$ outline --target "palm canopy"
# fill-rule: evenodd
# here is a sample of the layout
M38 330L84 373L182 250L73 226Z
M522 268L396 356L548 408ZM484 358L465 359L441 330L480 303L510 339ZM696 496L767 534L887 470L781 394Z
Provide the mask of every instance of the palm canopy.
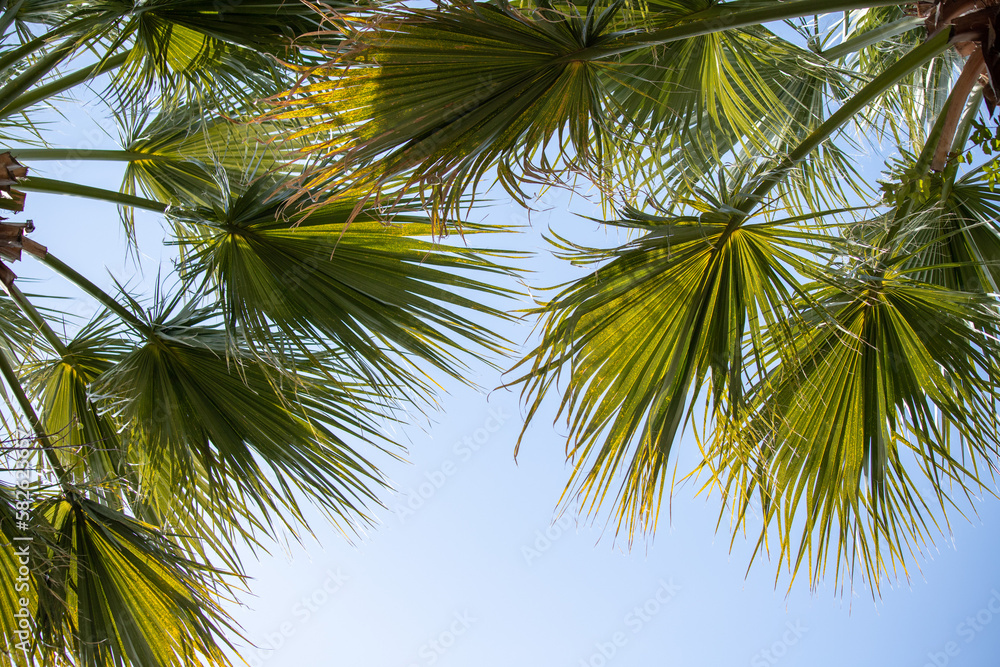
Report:
M606 224L627 229L634 239L612 250L577 247L570 238L557 241L568 260L596 265L591 275L559 289L534 311L542 319L538 344L513 370L511 384L521 386L530 421L543 413L543 398L558 391L573 474L564 496L567 505L593 511L606 504L628 539L655 526L673 446L688 426L702 447L701 485L720 492L737 526L745 526L751 502L761 504L760 552L774 548L793 576L804 569L814 584L834 564L838 577L863 576L875 590L884 576L901 573L962 498L985 490L996 468L996 226L995 162L964 166L993 135L978 119L995 97L992 76L998 54L992 41L1000 10L995 3L802 0L778 3L759 0L555 3L440 2L434 10L391 5L371 12L368 23L353 22L345 46L283 97L271 118L299 121L304 127L293 136L325 163L304 172L299 182L331 192L360 190L387 202L419 193L438 210L455 212L457 199L495 180L523 201L525 184L562 185L582 175L599 188L615 215ZM878 183L852 154L881 151L887 145L901 154Z
M461 2L427 10L400 5L311 7L265 0L227 5L188 0L69 2L23 0L2 11L0 126L12 154L2 157L2 207L20 212L26 190L95 197L120 205L127 230L135 208L165 213L179 257L175 277L150 297L108 293L27 236L28 225L3 224L2 258L14 262L25 251L72 281L105 309L67 337L55 332L58 314L35 306L4 264L0 361L10 408L30 428L32 463L51 474L35 482L27 510L11 480L0 483L0 570L18 572L17 538L32 542L29 644L16 645L20 600L6 588L0 597L8 664L224 664L229 623L215 598L240 589L238 548L302 526L301 500L311 500L348 534L378 503L377 457L397 450L378 427L408 401L420 403L435 371L463 378L464 352L503 353L486 319L507 316L475 296L507 293L493 283L511 254L428 242L447 228L490 231L457 218L494 178L522 202L529 188L585 177L598 187L630 241L608 251L561 242L563 253L596 269L538 305L540 341L513 370L511 382L522 387L530 421L542 415L545 395L560 392L573 474L564 500L593 512L606 503L629 538L655 526L675 442L688 427L699 437L702 485L720 492L738 527L760 502L759 546L815 583L832 563L839 577L860 574L873 586L907 565L962 499L984 489L996 466L997 208L994 161L966 167L969 140L995 141L978 119L994 65L995 4L867 0L663 0L653 3ZM36 120L66 92L92 84L120 127L121 148L73 155L125 163L125 183L115 191L25 175L22 164L67 157ZM878 188L850 156L886 141L900 149Z
M435 378L445 375L465 380L471 355L495 362L508 348L490 323L511 316L476 297L511 295L501 282L515 253L433 241L439 222L417 197L402 197L389 208L354 190L319 203L296 182L304 167L296 140L276 141L302 129L297 120L246 123L265 111L262 100L290 87L322 51L335 48L344 38L312 5L266 0L226 3L180 0L73 2L22 0L0 8L0 206L15 213L31 212L31 191L90 197L118 206L131 252L136 250L136 209L162 214L178 260L151 295L105 289L57 257L73 237L56 235L49 221L33 223L0 220L0 270L7 295L0 300L0 367L10 448L3 450L12 470L0 477L1 665L229 665L238 632L221 605L245 589L238 550L307 531L303 503L312 503L348 537L369 524L385 483L378 462L402 454L387 428L406 414L433 406ZM78 149L58 144L53 119L66 99L87 90L118 130L119 148ZM101 311L88 321L75 322L42 294L24 294L10 265L31 255L95 300ZM124 179L103 189L35 175L51 160L102 160L122 163ZM344 16L364 5L324 3ZM30 544L30 568L22 575L21 545ZM468 240L493 230L466 225Z

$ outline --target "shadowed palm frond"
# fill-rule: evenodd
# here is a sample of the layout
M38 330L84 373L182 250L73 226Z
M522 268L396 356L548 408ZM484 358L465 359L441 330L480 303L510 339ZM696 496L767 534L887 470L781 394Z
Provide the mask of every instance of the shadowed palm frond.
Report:
M443 6L437 10L396 7L380 11L376 22L352 32L349 52L311 73L316 76L278 100L277 118L297 118L309 125L297 135L312 140L308 153L333 162L328 168L321 163L305 182L340 191L349 185L366 192L395 188L397 177L404 177L406 186L425 191L436 209L457 213L466 193L493 171L510 194L523 202L522 179L543 178L550 172L585 171L602 183L615 158L616 143L609 128L607 106L612 104L602 72L617 65L575 57L578 52L601 42L621 4L600 7L594 2L585 11L565 13L539 6L523 12L502 4L473 3Z
M282 178L298 172L295 142L282 138L283 134L293 131L296 126L288 123L254 123L221 115L207 117L199 105L182 105L164 110L152 118L144 117L132 119L133 128L127 128L122 152L128 160L121 191L130 195L139 194L171 206L211 206L220 181L242 185L257 178L269 179ZM134 233L134 208L122 208L126 228L131 238Z
M117 75L118 84L126 91L148 90L154 82L163 89L165 99L177 95L187 99L211 96L216 102L269 96L291 81L287 72L278 60L309 62L308 50L295 45L296 40L309 41L323 22L321 15L306 3L275 0L254 0L234 2L219 2L212 0L153 0L142 4L141 10L130 14L120 29L120 43L131 42L130 59ZM339 38L327 23L327 38L334 43Z
M220 116L206 118L204 110L195 106L183 106L163 111L147 121L138 123L124 142L123 151L131 155L121 190L129 194L140 194L170 205L209 206L211 193L217 189L218 172L222 169L233 182L276 171L285 173L296 158L292 142L279 143L281 134L295 128L289 125L241 122L237 119Z
M226 330L204 323L214 313L187 306L171 314L167 308L156 315L145 337L93 382L92 393L119 424L141 480L151 479L144 492L168 492L165 498L139 498L165 518L175 511L178 489L187 499L205 501L203 511L236 524L249 513L257 514L266 526L276 519L292 528L302 520L298 504L300 496L311 500L346 531L357 520L366 520L368 505L377 503L375 493L383 480L373 465L346 441L361 443L377 453L389 445L378 424L386 410L364 383L309 364L309 359L298 360L292 376L288 369L235 350Z

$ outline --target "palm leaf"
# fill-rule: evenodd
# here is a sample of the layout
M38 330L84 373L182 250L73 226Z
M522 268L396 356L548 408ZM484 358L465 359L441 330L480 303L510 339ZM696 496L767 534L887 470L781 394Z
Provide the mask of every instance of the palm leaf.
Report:
M397 176L405 176L408 184L430 193L435 208L457 213L465 192L495 168L502 184L516 199L524 200L520 177L544 176L552 163L593 174L600 183L610 170L615 143L604 121L609 100L600 78L602 70L616 66L612 63L574 59L574 54L601 41L620 5L590 4L585 13L564 13L538 6L522 12L496 3L467 3L430 10L396 7L380 11L377 22L352 33L349 54L312 73L316 76L281 99L275 117L309 120L309 127L296 135L312 139L310 154L332 162L330 166L320 164L306 182L341 191L348 184L374 191L390 187Z
M767 520L779 523L780 554L793 575L805 566L814 584L833 559L838 576L853 577L855 564L876 591L880 577L897 572L932 536L937 520L927 501L944 510L955 504L955 497L983 488L977 465L994 461L998 451L996 404L997 317L988 299L915 281L905 271L884 267L851 280L830 281L816 296L836 318L816 317L797 336L798 352L756 387L755 409L745 418L719 430L710 452L736 507L744 507L754 489L763 497ZM917 484L922 477L933 485L932 499Z
M32 529L26 531L17 529L17 486L0 483L0 572L5 583L0 589L0 630L4 631L0 644L0 664L22 667L31 664L31 657L34 653L35 621L34 611L37 607L35 572L28 566L34 562L30 556L26 559L22 555L25 546L43 542L45 537L42 532L34 530L36 523L32 518ZM40 491L35 483L24 488L32 497ZM20 496L23 503L26 496Z
M293 41L314 34L322 23L322 15L306 3L290 3L277 0L257 0L222 4L205 0L155 0L143 3L142 11L133 13L121 28L122 36L134 39L131 61L119 77L122 82L134 77L143 82L159 81L168 91L187 83L202 94L225 95L241 100L249 94L264 96L273 93L274 78L281 80L283 75L274 58L292 59L304 56L307 51L293 47Z
M760 374L773 363L770 356L787 347L792 298L798 288L795 273L816 270L800 252L817 250L811 245L822 238L785 220L732 223L735 210L723 198L690 203L704 212L700 215L657 216L631 211L625 220L611 222L647 231L643 237L610 252L574 250L577 261L608 262L590 275L570 285L538 310L543 319L541 343L521 363L528 371L514 382L523 384L529 422L564 371L570 373L559 411L568 425L567 453L574 461L574 473L563 499L578 498L589 511L597 510L618 479L622 483L613 501L618 522L631 538L636 529L654 525L665 482L667 459L706 377L710 375L712 400L720 411L738 411L743 402L743 376ZM738 181L719 184L726 199L745 189Z
M286 145L277 145L277 136L293 127L273 124L248 123L222 116L206 118L204 110L196 106L186 105L161 111L157 116L138 122L126 138L123 149L130 156L122 190L129 194L139 194L172 205L210 205L210 193L217 188L218 171L223 170L231 180L239 181L256 172L265 173L284 168L294 160L293 149Z
M432 236L434 229L426 216L415 214L416 203L402 203L395 213L359 204L357 198L340 198L305 212L296 204L286 208L291 192L258 180L242 193L238 191L212 209L191 209L172 212L188 259L181 269L189 279L208 280L217 290L228 327L245 332L251 341L267 344L276 335L293 334L325 342L346 361L386 386L420 381L400 363L399 354L431 364L460 379L465 377L464 366L455 353L468 348L502 353L504 341L492 333L491 326L469 318L506 319L508 314L468 295L473 293L509 296L512 292L479 279L476 275L509 274L509 270L489 259L497 251L474 251L457 245L445 246L419 238Z
M165 109L151 119L147 116L130 119L132 127L127 129L123 150L129 157L121 190L130 196L140 193L149 198L173 206L212 206L212 193L219 191L219 181L241 184L258 176L271 177L276 173L297 173L295 142L280 139L281 134L294 130L295 126L288 123L255 123L220 115L207 118L199 105L188 104ZM124 221L131 239L134 226L133 208L123 208Z
M124 338L101 316L81 329L66 345L63 353L28 365L27 387L38 402L44 430L57 444L55 454L80 491L110 507L120 509L131 502L139 488L139 481L128 459L128 447L120 435L121 427L92 400L91 384L118 361L131 346L131 342Z
M344 440L349 439L380 449L385 441L374 420L382 408L348 377L339 380L306 360L297 361L294 378L287 370L234 350L226 331L202 324L212 313L186 307L171 315L168 308L156 314L146 338L92 383L92 392L124 428L123 437L131 444L130 457L141 465L140 478L149 479L148 491L168 494L145 500L164 518L173 516L178 492L190 500L204 502L203 512L237 523L251 512L263 520L244 526L250 536L256 524L268 527L276 516L291 528L303 519L297 503L300 495L315 502L329 517L348 531L353 521L363 520L382 480L374 467Z
M236 630L217 601L223 574L189 559L155 528L84 498L60 498L45 502L39 511L46 517L56 534L44 576L52 604L63 606L60 614L40 617L43 635L72 647L74 664L91 667L131 664L184 666L194 664L227 666L231 664L220 647L232 647L229 638ZM59 654L60 644L40 646L43 661Z

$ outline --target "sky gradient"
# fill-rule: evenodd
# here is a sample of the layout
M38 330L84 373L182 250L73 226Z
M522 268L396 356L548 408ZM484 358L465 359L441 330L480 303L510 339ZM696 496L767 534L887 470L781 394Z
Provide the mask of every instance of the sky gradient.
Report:
M832 575L813 592L803 577L789 591L787 574L775 579L777 564L761 556L748 572L753 543L739 537L731 546L727 521L717 529L719 497L696 495L696 484L680 485L662 515L654 537L637 536L632 546L599 516L595 523L570 514L559 518L553 513L569 473L560 426L552 424L553 403L526 433L516 462L513 455L523 416L517 393L496 388L511 379L472 359L478 390L452 382L442 384L441 411L394 432L407 461L380 460L394 491L381 496L386 507L375 512L380 524L350 542L315 514L309 521L316 535L245 559L252 593L228 608L244 629L244 655L251 666L292 667L339 665L346 667L647 667L672 665L953 666L972 667L1000 664L1000 501L977 502L970 522L954 513L952 527L906 577L885 584L878 599L859 580L854 590L834 588ZM27 205L38 229L32 237L110 291L113 275L140 289L153 283L158 262L169 262L172 252L160 245L165 231L156 215L139 215L139 242L147 272L139 275L124 253L123 233L114 207L99 203L31 193ZM531 225L523 234L493 241L540 252L529 262L532 288L571 280L583 271L551 258L542 237L550 228L575 240L598 244L619 242L595 223L572 214L600 215L585 199L550 194L531 217L502 200L481 212L489 223ZM51 305L85 318L96 309L31 259L14 266L23 292L33 292L32 277L44 281L38 292L61 288L70 300ZM47 163L30 166L36 175L113 187L120 181L120 166ZM108 141L79 119L67 127L67 146ZM697 447L689 431L676 449L681 475L697 464ZM509 324L500 332L520 347L531 343L531 321Z

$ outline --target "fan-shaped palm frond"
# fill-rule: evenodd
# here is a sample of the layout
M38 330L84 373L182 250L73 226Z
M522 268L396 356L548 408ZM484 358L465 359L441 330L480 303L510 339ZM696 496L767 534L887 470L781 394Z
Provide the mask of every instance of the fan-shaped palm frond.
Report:
M720 183L720 197L687 203L701 215L652 216L633 211L623 220L610 222L646 231L642 237L608 253L576 248L570 256L577 260L604 264L589 276L569 286L538 310L544 321L541 342L521 363L528 371L514 382L524 385L529 422L564 371L569 374L560 409L569 426L567 453L576 462L567 500L578 498L590 511L598 507L617 481L622 485L613 498L615 513L630 535L655 524L668 456L705 378L710 375L715 407L737 412L743 404L743 376L761 374L773 363L772 356L787 346L793 299L799 288L795 273L811 273L817 269L803 252L815 252L821 237L798 225L808 220L732 220L737 210L726 201L746 188L740 180Z
M130 59L116 76L126 95L136 95L156 81L164 90L167 97L179 93L188 98L210 95L221 100L264 96L275 93L277 82L288 82L286 72L277 59L309 61L308 51L295 44L296 40L308 40L321 25L322 19L315 9L304 3L289 3L276 0L254 0L226 3L202 0L153 0L131 7L116 30L115 44L130 44Z
M139 194L173 206L211 206L211 192L218 190L218 170L224 170L228 179L237 182L273 172L287 172L296 158L293 142L280 142L281 135L294 129L293 125L242 122L238 119L221 116L206 118L203 109L192 104L164 110L152 118L138 123L123 143L123 151L128 159L122 191L132 195Z
M292 334L328 344L343 361L391 386L420 381L423 370L411 369L400 354L432 364L458 378L464 378L463 365L455 353L466 348L500 352L504 341L470 317L507 318L505 313L470 296L474 293L510 296L509 290L485 282L478 276L510 272L490 259L496 251L437 245L428 240L434 230L428 218L419 213L414 201L386 211L358 203L358 198L341 197L305 212L299 204L286 208L291 192L270 188L263 179L221 201L216 208L180 210L171 214L188 257L181 271L190 279L207 279L217 290L228 327L245 332L251 341L269 344L273 337Z
M0 626L5 632L0 663L21 665L229 665L227 649L236 632L220 606L234 580L208 564L219 559L239 575L241 545L259 546L286 527L294 534L308 530L300 503L310 500L347 535L369 519L383 482L375 459L398 452L383 429L403 403L432 404L430 364L466 381L466 352L504 351L486 319L509 316L475 297L510 293L482 278L509 274L499 252L433 243L434 226L412 197L401 199L398 211L382 210L356 197L306 212L288 203L296 191L285 187L299 171L296 140L273 141L299 126L295 120L242 124L258 112L259 99L291 86L302 69L341 42L339 18L365 3L323 4L338 15L320 14L312 4L256 0L232 3L183 0L66 2L23 0L0 7L0 129L23 145L22 158L33 160L114 160L127 164L122 191L35 178L35 190L87 196L123 206L169 213L182 249L180 288L172 299L155 298L150 310L123 288L113 296L35 242L30 253L78 286L108 310L81 328L71 321L67 337L60 312L36 307L5 272L9 299L0 297L0 361L7 405L37 439L29 458L47 481L32 486L31 522L22 523L7 474L0 476ZM120 151L52 146L44 112L85 87L106 106L124 138ZM25 652L15 653L23 601L12 584L23 572L12 543L25 525L32 534ZM0 240L5 260L15 260L28 245L21 226ZM58 245L68 241L48 226L41 232ZM10 173L0 186L6 190L23 176Z
M315 143L308 151L334 161L328 169L320 164L308 181L341 190L349 182L366 189L391 188L397 176L405 176L409 184L426 188L437 207L457 212L466 190L494 168L509 193L522 200L521 180L561 162L563 169L580 169L602 178L610 169L616 144L605 116L612 103L600 72L616 65L576 57L585 47L601 43L621 4L590 4L584 12L563 12L539 6L523 12L498 3L470 3L429 10L398 7L380 12L376 22L351 33L352 50L344 57L312 72L313 78L279 101L277 117L307 120L309 127L294 136L311 137Z
M225 666L232 664L219 647L231 646L229 638L236 630L215 599L226 583L221 573L189 559L156 529L89 500L75 497L48 499L38 509L55 534L35 584L44 587L40 594L47 597L45 610L37 619L47 643L36 646L42 660L60 659L71 652L75 664L90 667L130 664L186 666L194 663Z
M31 496L36 487L26 477L19 497L17 483L9 485L0 482L0 570L5 585L0 586L0 630L4 631L0 644L0 658L4 663L20 667L27 664L34 645L35 627L32 611L37 607L37 599L32 584L31 560L30 556L32 543L44 537L30 528L18 530L18 504L26 516L30 514ZM16 461L16 452L5 452L4 460ZM17 466L28 468L23 462Z
M835 319L805 316L806 325L797 333L797 352L754 388L754 407L745 418L719 429L707 453L734 505L742 512L754 493L760 496L767 511L762 544L771 520L777 521L781 557L794 575L804 565L813 584L822 577L829 562L851 569L856 563L875 589L883 576L896 573L933 535L939 516L928 507L930 501L943 512L956 504L955 495L981 492L983 480L993 476L998 452L996 369L998 318L987 299L913 280L897 259L822 288L813 295ZM933 486L930 494L921 486L921 479Z
M364 385L301 361L291 378L287 370L246 355L238 356L225 330L204 323L214 312L186 307L173 314L165 309L150 321L146 337L93 382L93 394L112 412L133 452L130 457L142 464L140 479L154 476L167 478L173 489L189 489L191 499L205 498L209 504L203 509L220 517L240 516L245 512L232 509L250 506L257 515L293 523L299 521L298 493L313 501L346 528L354 519L364 519L368 505L376 502L373 488L382 482L374 466L345 440L349 438L380 451L387 443L374 419L381 411ZM207 483L208 493L201 489L201 475ZM161 512L174 506L173 500L163 506Z
M129 342L118 335L106 321L96 320L81 330L75 338L67 343L58 356L36 362L29 385L39 404L45 431L57 439L58 446L56 454L79 488L110 507L120 508L139 485L128 463L127 451L119 433L120 427L98 408L92 400L90 385L117 362L130 347Z

